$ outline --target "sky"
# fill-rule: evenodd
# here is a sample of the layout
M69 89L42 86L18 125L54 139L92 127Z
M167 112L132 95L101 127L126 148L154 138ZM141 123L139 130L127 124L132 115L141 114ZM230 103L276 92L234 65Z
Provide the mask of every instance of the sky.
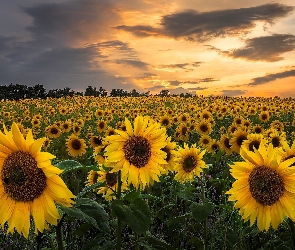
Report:
M116 88L132 91L157 93L166 88L171 94L190 93L199 95L259 97L295 97L295 0L268 1L262 0L239 1L235 0L121 0L25 0L1 0L0 17L0 85L19 84L30 86L41 84L48 90L69 87L76 91L85 91L87 86L102 87L109 91Z

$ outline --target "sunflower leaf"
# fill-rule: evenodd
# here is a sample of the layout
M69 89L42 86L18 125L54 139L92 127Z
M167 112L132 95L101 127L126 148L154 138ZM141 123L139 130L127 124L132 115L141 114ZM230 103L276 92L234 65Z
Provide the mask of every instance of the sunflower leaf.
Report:
M64 212L69 216L75 218L81 219L97 228L98 228L98 226L96 220L92 217L88 215L78 208L74 207L68 208L69 207L60 206L60 207L63 211Z
M202 204L196 203L195 202L190 205L190 209L192 212L193 218L199 223L203 221L211 214L214 209L214 208L213 204L209 203Z
M84 187L77 195L76 198L78 201L82 196L96 188L103 186L105 186L105 183L103 182L99 183L96 183L89 186Z
M56 164L56 168L57 167L62 170L63 170L63 173L62 174L68 173L68 172L79 168L83 168L83 165L82 165L78 162L74 160L65 160L63 161L62 161Z
M108 220L109 219L108 215L102 206L95 201L88 198L82 198L78 200L77 199L75 205L86 214L89 216L90 216L95 219L98 226L101 230L107 233L110 233L110 228Z
M136 199L132 201L132 203L128 206L123 203L123 201L117 200L113 201L111 205L111 207L116 216L118 217L128 225L135 232L140 234L144 234L147 231L151 221L151 213L148 205L144 200L140 198L136 198Z

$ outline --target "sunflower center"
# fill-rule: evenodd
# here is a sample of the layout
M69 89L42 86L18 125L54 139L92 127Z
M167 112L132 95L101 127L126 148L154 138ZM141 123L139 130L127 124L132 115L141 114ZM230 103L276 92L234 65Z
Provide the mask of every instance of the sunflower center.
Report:
M248 138L243 135L240 135L237 139L237 144L240 148L241 146L242 145L243 141L247 139Z
M117 182L117 173L112 173L108 172L106 175L106 184L110 187L114 186Z
M249 183L250 191L252 195L252 197L256 199L256 201L262 204L263 205L268 205L270 206L280 199L279 198L283 195L284 191L284 183L282 178L278 173L267 167L263 166L259 167L257 167L253 169L249 176Z
M189 172L190 172L195 168L196 164L197 163L195 158L192 156L188 156L184 159L183 163L183 167L184 171Z
M200 130L203 132L207 132L208 130L208 128L206 124L202 124L200 127Z
M96 145L102 145L102 139L99 137L94 137L93 140Z
M280 143L280 139L277 137L273 137L271 141L272 145L275 147L279 147Z
M261 133L262 131L260 127L256 127L254 130L255 133Z
M76 150L80 150L81 148L81 143L78 139L74 139L71 144L73 149Z
M51 131L50 129L51 134L58 134L58 130L55 128L51 128Z
M230 142L229 138L225 138L224 143L225 147L229 149L231 148Z
M41 195L46 186L46 177L43 171L39 168L38 168L36 160L27 152L18 151L10 154L4 161L3 166L1 173L1 177L3 184L5 193L6 193L13 199L17 201L21 201L25 202L33 200Z
M126 142L123 148L125 155L126 159L132 164L136 167L139 168L143 167L148 163L151 156L151 146L148 140L145 138L141 136L131 136Z
M249 146L249 150L253 152L254 152L254 148L258 150L260 143L260 142L255 140L255 141L250 142Z
M209 140L207 139L203 139L202 143L203 141L203 144L207 145L205 144L209 144Z
M166 158L165 159L168 163L171 158L171 154L170 149L166 146L160 150L164 151L166 154Z

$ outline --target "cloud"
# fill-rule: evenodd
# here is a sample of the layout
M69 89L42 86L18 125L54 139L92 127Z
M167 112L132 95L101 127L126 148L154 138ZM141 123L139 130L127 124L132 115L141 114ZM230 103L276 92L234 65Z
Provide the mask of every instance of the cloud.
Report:
M219 81L219 79L214 79L216 78L207 77L209 78L200 78L196 80L196 83L209 82Z
M254 86L255 86L267 83L273 81L277 79L287 78L288 77L295 76L295 69L291 70L277 73L269 74L265 75L265 76L253 78L252 81L247 85Z
M260 21L266 23L272 24L277 19L287 16L294 8L294 7L276 3L270 3L254 7L235 9L229 9L206 12L199 12L195 10L188 10L163 16L161 20L160 25L158 28L147 25L141 25L129 26L125 25L117 26L115 28L130 32L134 35L139 37L158 36L166 36L176 38L184 38L190 41L196 41L203 42L217 37L234 36L239 36L249 33L255 26L256 22Z
M106 35L107 27L111 27L116 23L121 20L120 17L108 0L102 0L98 1L94 0L86 0L82 1L73 1L58 3L44 3L29 7L23 7L23 11L33 19L32 24L26 29L31 32L33 39L38 44L42 44L45 46L51 46L54 44L71 44L97 42L97 39L103 36L106 40ZM101 32L102 28L104 32Z
M262 61L271 62L278 61L284 59L280 55L286 52L293 51L295 48L295 36L286 34L274 34L270 36L265 36L252 38L246 40L246 46L238 49L234 49L226 51L222 51L213 47L211 49L218 51L222 55L234 58L241 58L250 61Z
M195 87L193 88L187 88L188 90L193 91L201 90L208 89L205 87Z
M246 91L248 90L223 90L221 95L227 96L229 97L240 96L248 92Z
M147 69L149 64L142 61L138 59L118 59L114 60L104 60L104 62L112 62L117 64L121 64L128 65L130 67L138 68L143 69Z
M188 66L196 67L200 66L201 62L194 62L192 63L186 63L170 64L164 64L157 66L157 68L162 69L184 69L188 70ZM190 70L192 70L191 68Z
M182 83L181 82L177 80L172 80L174 81L169 81L171 87L172 86L178 86Z

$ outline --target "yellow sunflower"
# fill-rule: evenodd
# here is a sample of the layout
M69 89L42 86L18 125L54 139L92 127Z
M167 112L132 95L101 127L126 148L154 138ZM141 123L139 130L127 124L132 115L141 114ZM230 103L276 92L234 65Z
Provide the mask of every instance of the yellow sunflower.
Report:
M206 135L202 135L198 142L198 143L201 147L206 148L209 144L211 142L211 138L210 136L205 134Z
M243 141L242 145L243 144L247 150L254 152L254 148L257 149L259 148L259 146L261 143L266 144L267 142L267 140L263 138L263 135L261 134L248 134L247 139Z
M108 201L110 201L117 198L116 197L115 192L117 191L118 183L118 176L117 172L111 172L108 170L104 170L100 171L97 171L98 176L97 181L98 182L105 182L106 186L102 187L101 187L96 190L98 194L102 194L104 198ZM123 192L127 190L128 188L127 183L123 181L121 184L121 192Z
M176 142L171 142L171 137L168 137L166 141L167 145L164 148L160 149L166 153L166 157L165 159L167 163L167 164L160 165L163 167L163 173L167 174L169 170L170 171L174 171L175 161L177 157L177 151L175 150L177 145Z
M91 147L94 148L98 146L101 146L102 144L102 138L98 135L92 135L90 138L89 142Z
M67 138L66 141L66 148L68 152L68 154L75 157L77 156L81 156L86 153L86 149L87 147L85 143L85 140L77 137L75 134L73 134Z
M8 225L7 233L13 233L15 229L18 233L23 235L28 239L30 224L30 218L31 214L34 221L35 233L41 232L48 227L47 223L57 225L57 220L60 216L54 202L70 207L73 202L71 199L75 197L58 175L63 171L51 165L51 160L56 157L49 153L40 151L45 138L34 140L30 129L25 139L14 122L9 132L4 125L4 133L0 132L0 169L1 173L0 188L0 226L3 228L6 221Z
M232 146L230 143L230 138L227 134L223 134L220 139L220 144L219 142L220 148L220 149L225 151L227 155L231 155L233 151Z
M247 139L248 132L244 130L240 129L239 129L234 132L230 141L231 146L232 144L232 148L235 152L239 153L240 151L240 149L244 140L248 140Z
M60 129L57 125L54 124L49 126L45 129L46 135L50 138L54 138L54 139L58 138L61 134L61 130Z
M137 116L134 121L134 129L129 121L126 117L125 122L127 132L116 130L117 135L114 135L106 137L106 141L108 141L110 145L106 147L105 155L107 156L107 161L113 164L113 171L122 170L122 179L128 179L128 184L133 184L135 188L143 188L147 185L151 184L155 181L159 181L158 177L161 175L161 164L168 164L165 160L166 156L165 152L160 149L164 148L167 145L166 140L166 129L161 127L160 124L155 122L148 117Z
M230 201L236 201L235 208L240 209L240 214L245 221L250 220L251 227L257 219L257 225L260 231L268 230L271 225L273 229L277 229L278 225L284 220L284 215L295 221L295 171L295 167L289 166L295 162L295 157L281 162L281 157L277 154L278 150L274 149L271 144L267 149L262 142L257 150L249 151L242 145L240 153L245 162L236 162L231 166L231 174L236 180L233 184L231 189L227 193Z
M208 134L209 134L213 131L212 130L211 124L208 122L209 121L204 119L202 120L197 124L196 129L201 135Z
M201 151L200 153L200 149L198 149L194 143L189 149L188 144L184 143L184 148L182 148L178 149L178 152L179 156L175 164L174 171L175 169L176 174L174 178L181 183L189 182L193 180L195 175L199 177L201 172L204 170L202 169L207 167L205 163L202 159L204 154L205 154L206 150Z

